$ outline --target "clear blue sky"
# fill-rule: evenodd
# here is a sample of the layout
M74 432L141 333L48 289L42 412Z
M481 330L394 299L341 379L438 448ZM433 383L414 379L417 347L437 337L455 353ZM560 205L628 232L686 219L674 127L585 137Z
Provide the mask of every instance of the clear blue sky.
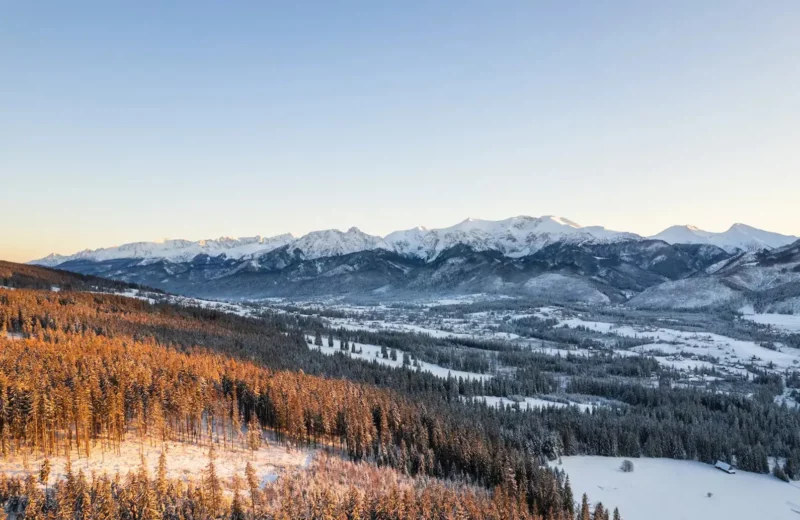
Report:
M678 222L720 231L736 221L785 233L800 234L800 1L781 1L433 2L364 0L357 2L82 2L0 2L0 220L0 258L19 260L140 240L263 235L356 225L376 235L421 224L431 227L450 225L468 216L495 219L516 215L560 214L578 222L649 234Z

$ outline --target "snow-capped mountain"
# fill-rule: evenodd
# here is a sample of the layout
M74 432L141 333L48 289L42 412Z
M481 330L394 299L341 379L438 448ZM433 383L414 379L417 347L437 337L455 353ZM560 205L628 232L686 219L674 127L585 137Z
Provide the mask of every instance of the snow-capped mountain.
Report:
M769 250L785 246L798 240L797 236L790 236L762 230L743 224L738 223L733 225L726 231L718 233L705 231L693 226L673 226L649 238L664 241L671 244L710 244L721 248L729 252L742 251L755 251L765 249Z
M83 251L69 256L53 254L30 263L54 267L70 261L101 262L124 259L137 259L144 264L162 260L177 263L188 262L198 255L219 256L229 259L256 259L285 246L288 252L302 259L309 260L379 249L393 252L399 255L431 262L444 252L458 245L466 246L478 252L493 251L513 259L526 257L554 244L607 244L648 240L636 234L609 230L600 226L582 226L566 218L551 216L537 217L519 216L497 221L467 219L451 227L436 229L421 227L394 232L384 237L369 235L354 227L345 232L333 229L311 232L299 238L286 234L270 237L223 238L197 241L179 240L166 240L162 242L137 242L114 247ZM745 251L769 250L794 242L798 238L761 230L741 224L735 224L727 231L720 233L707 232L691 226L673 226L648 239L675 244L709 245L718 247L730 253L740 250Z
M167 239L161 242L136 242L113 247L82 251L73 255L67 256L53 254L30 263L46 266L56 266L65 262L78 260L101 261L135 258L148 260L163 259L175 262L187 262L198 255L205 254L211 256L224 255L228 258L240 259L246 256L270 251L283 246L293 241L294 237L290 234L284 234L272 237L263 237L259 236L238 238L223 237L216 239L195 241Z
M334 229L311 232L290 243L288 250L293 251L299 250L305 260L345 255L367 250L384 249L391 250L390 246L380 237L366 234L356 227L351 227L346 233Z
M422 227L391 233L384 238L387 244L400 254L419 257L428 261L435 259L443 251L460 244L467 245L477 251L496 250L509 258L517 258L530 255L551 244L558 242L580 243L589 242L610 242L642 239L638 235L607 230L601 226L582 227L574 222L561 217L547 216L536 218L525 216L519 216L499 221L492 221L469 218L451 227L439 229L429 229Z

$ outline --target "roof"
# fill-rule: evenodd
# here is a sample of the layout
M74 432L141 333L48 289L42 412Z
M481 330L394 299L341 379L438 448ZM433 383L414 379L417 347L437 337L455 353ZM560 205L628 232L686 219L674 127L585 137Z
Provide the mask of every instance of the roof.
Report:
M715 467L723 470L728 471L732 470L734 468L729 464L718 460L714 465Z

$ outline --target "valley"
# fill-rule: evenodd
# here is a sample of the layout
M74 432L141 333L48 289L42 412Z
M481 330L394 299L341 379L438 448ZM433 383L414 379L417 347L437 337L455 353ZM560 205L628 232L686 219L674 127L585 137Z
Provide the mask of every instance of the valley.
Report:
M441 504L466 499L487 518L545 518L555 507L568 517L620 510L622 519L647 519L647 506L661 491L658 482L679 494L709 487L678 509L685 518L700 519L711 510L728 510L730 518L750 518L738 500L738 486L762 487L774 518L791 518L800 468L800 317L794 310L798 242L755 250L699 243L675 244L594 230L547 238L528 233L524 251L501 242L433 245L425 231L395 235L391 241L367 240L354 231L312 234L262 254L253 251L270 240L205 246L220 255L197 254L182 241L166 257L128 258L113 255L156 254L143 245L67 259L51 270L33 265L0 264L0 300L6 350L34 347L43 353L72 337L105 366L104 348L119 349L132 340L146 374L157 369L152 361L187 352L186 361L159 361L172 369L186 362L192 378L177 377L185 392L201 392L203 404L184 415L180 404L164 408L163 440L139 432L155 427L141 416L152 410L152 396L125 406L123 429L98 414L99 427L88 433L63 422L52 448L18 427L0 431L22 445L7 455L7 478L24 480L48 459L54 470L54 488L71 479L64 454L69 452L73 469L116 475L129 468L128 486L154 471L190 487L208 486L209 448L214 445L220 500L213 504L181 494L170 499L219 510L245 503L244 473L251 474L250 505L271 513L324 501L344 512L357 500L365 510L379 511L385 496L362 476L389 483L386 490L405 490L404 507L413 511L411 495L436 494ZM326 479L352 483L333 496L299 497L295 485L323 486ZM632 459L641 477L630 477L617 469L624 457ZM719 459L737 465L731 480L712 466ZM257 428L262 440L254 451L246 445ZM468 228L486 233L486 222L472 222ZM167 470L161 471L160 453L167 453ZM454 483L459 487L453 496L442 491ZM575 229L564 219L546 222Z

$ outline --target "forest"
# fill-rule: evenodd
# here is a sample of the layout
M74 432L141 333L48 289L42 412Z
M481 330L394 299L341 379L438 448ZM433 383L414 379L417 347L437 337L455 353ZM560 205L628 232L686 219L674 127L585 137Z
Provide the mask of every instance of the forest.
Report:
M308 335L375 343L412 352L416 334L375 335L326 327L320 318L297 314L266 313L254 319L207 309L158 303L100 292L38 290L44 281L31 290L13 273L4 277L15 290L0 290L0 437L4 456L28 451L54 455L72 450L112 450L132 435L224 446L250 427L268 430L280 444L326 450L359 471L388 471L408 481L415 492L467 493L481 513L466 518L493 518L492 508L503 518L586 518L564 475L547 468L544 462L575 454L734 461L744 470L768 473L770 458L781 459L774 470L780 478L800 478L800 413L771 401L783 389L781 379L765 373L752 378L753 397L670 386L670 373L646 357L548 355L490 344L451 345L451 354L483 352L504 369L487 380L444 379L418 370L394 368L340 354L326 357L307 345ZM575 407L522 410L515 406L490 407L471 401L472 396L490 395L506 397L554 392L564 385L569 393L604 398L609 403L584 413ZM26 482L10 480L7 501L23 508ZM171 499L185 505L193 501L189 488L177 486ZM276 498L258 514L275 519L282 502ZM289 493L283 478L262 492ZM342 496L336 496L336 517L348 518ZM654 388L637 383L643 377L659 377L663 383ZM123 479L112 486L116 497L131 483ZM403 518L370 513L369 518ZM589 501L586 515L599 510ZM421 341L420 350L439 340ZM234 506L229 492L224 507ZM93 285L98 291L119 289ZM798 378L788 376L787 386Z
M17 282L14 290L0 290L0 439L4 456L38 452L50 457L75 451L88 457L95 450L115 450L129 437L172 438L212 445L230 443L244 425L271 430L279 443L325 448L365 468L385 468L416 481L406 503L429 503L442 508L441 518L569 518L576 512L565 478L542 465L541 452L532 444L513 442L497 431L487 431L458 410L472 408L421 397L430 394L446 395L449 382L437 386L427 377L403 385L401 370L385 371L369 385L370 370L351 381L341 375L352 364L308 351L299 329L289 330L287 324L164 305L109 294L28 289L14 276L3 277ZM151 507L151 488L157 493L158 482L144 477L149 471L143 467L138 478L69 476L38 498L35 483L11 478L2 483L8 511L22 511L25 517L87 518L92 507L131 511L130 518L218 518L238 514L236 500L214 499L206 488L174 485L165 491L175 507ZM275 508L259 512L266 518L362 518L337 501L329 500L334 516L324 513L296 516L279 513L287 504L314 509L313 500L305 494L297 501L288 480L278 486L279 493L287 493ZM417 518L414 512L379 513L372 510L385 500L364 498L365 518ZM124 505L131 495L143 502L135 507ZM367 496L392 490L365 489ZM458 512L459 507L472 504L472 512ZM459 499L469 485L469 500Z

